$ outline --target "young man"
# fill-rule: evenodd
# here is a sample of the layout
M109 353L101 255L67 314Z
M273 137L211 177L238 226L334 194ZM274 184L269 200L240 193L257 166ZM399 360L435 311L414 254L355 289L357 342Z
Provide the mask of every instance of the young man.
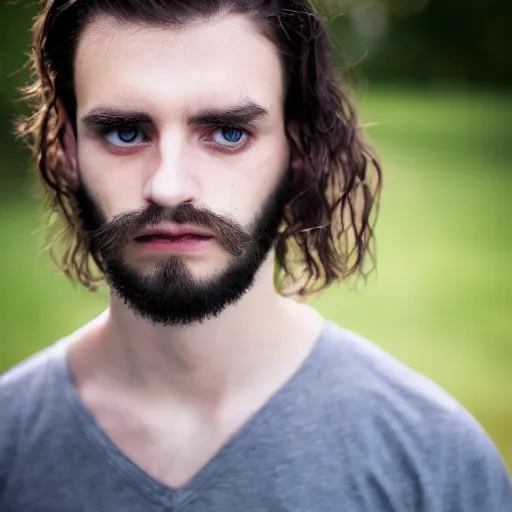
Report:
M457 403L436 386L359 337L325 321L310 308L283 297L286 292L305 296L362 269L371 239L370 217L380 189L380 169L357 129L354 112L333 76L326 34L317 14L305 0L52 0L36 22L33 55L37 79L29 91L38 108L20 129L33 143L43 181L71 236L61 264L66 273L91 288L96 280L92 260L112 289L108 311L76 332L4 374L0 380L0 508L1 512L152 511L402 511L503 512L512 510L512 489L503 461L483 431Z

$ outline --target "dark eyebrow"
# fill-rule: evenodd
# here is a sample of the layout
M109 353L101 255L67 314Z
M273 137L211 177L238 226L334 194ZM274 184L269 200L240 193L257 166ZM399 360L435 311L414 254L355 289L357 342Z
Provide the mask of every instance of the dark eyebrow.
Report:
M189 125L208 125L235 126L247 124L261 119L268 116L268 111L263 107L251 101L242 104L220 109L207 109L194 114L188 114L187 119ZM81 118L81 123L87 126L93 127L98 126L116 126L135 125L141 123L152 124L153 120L149 115L143 112L131 111L118 108L100 106L94 108Z
M188 115L188 123L198 125L206 125L235 126L247 124L262 119L268 115L267 109L251 101L242 104L220 109L207 109L197 113Z
M121 109L100 106L93 109L81 118L81 123L87 126L93 127L98 126L114 126L135 125L141 123L153 123L152 117L143 112L129 111Z

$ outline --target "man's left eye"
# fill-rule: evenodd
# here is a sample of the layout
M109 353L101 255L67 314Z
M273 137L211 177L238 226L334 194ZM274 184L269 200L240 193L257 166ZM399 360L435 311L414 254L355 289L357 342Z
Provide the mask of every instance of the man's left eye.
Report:
M247 133L243 129L234 127L223 127L218 129L213 132L212 140L216 143L220 145L227 146L235 146L240 145L242 140L243 140L247 137Z

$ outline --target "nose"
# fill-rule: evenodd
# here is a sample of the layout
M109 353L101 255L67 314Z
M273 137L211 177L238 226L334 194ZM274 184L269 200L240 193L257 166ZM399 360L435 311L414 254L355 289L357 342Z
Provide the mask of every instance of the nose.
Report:
M170 137L165 140L161 140L159 146L159 159L157 169L151 175L145 185L143 193L145 200L163 207L172 208L184 203L194 203L198 202L199 188L196 178L190 165L190 157L186 155L185 144L180 141L179 137Z

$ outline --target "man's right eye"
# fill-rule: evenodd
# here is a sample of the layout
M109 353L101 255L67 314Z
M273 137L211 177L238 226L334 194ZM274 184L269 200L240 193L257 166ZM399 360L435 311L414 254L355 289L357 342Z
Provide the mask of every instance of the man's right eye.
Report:
M108 131L105 135L106 140L111 144L115 146L122 147L132 147L142 143L145 141L145 136L142 130L137 126L120 126Z

